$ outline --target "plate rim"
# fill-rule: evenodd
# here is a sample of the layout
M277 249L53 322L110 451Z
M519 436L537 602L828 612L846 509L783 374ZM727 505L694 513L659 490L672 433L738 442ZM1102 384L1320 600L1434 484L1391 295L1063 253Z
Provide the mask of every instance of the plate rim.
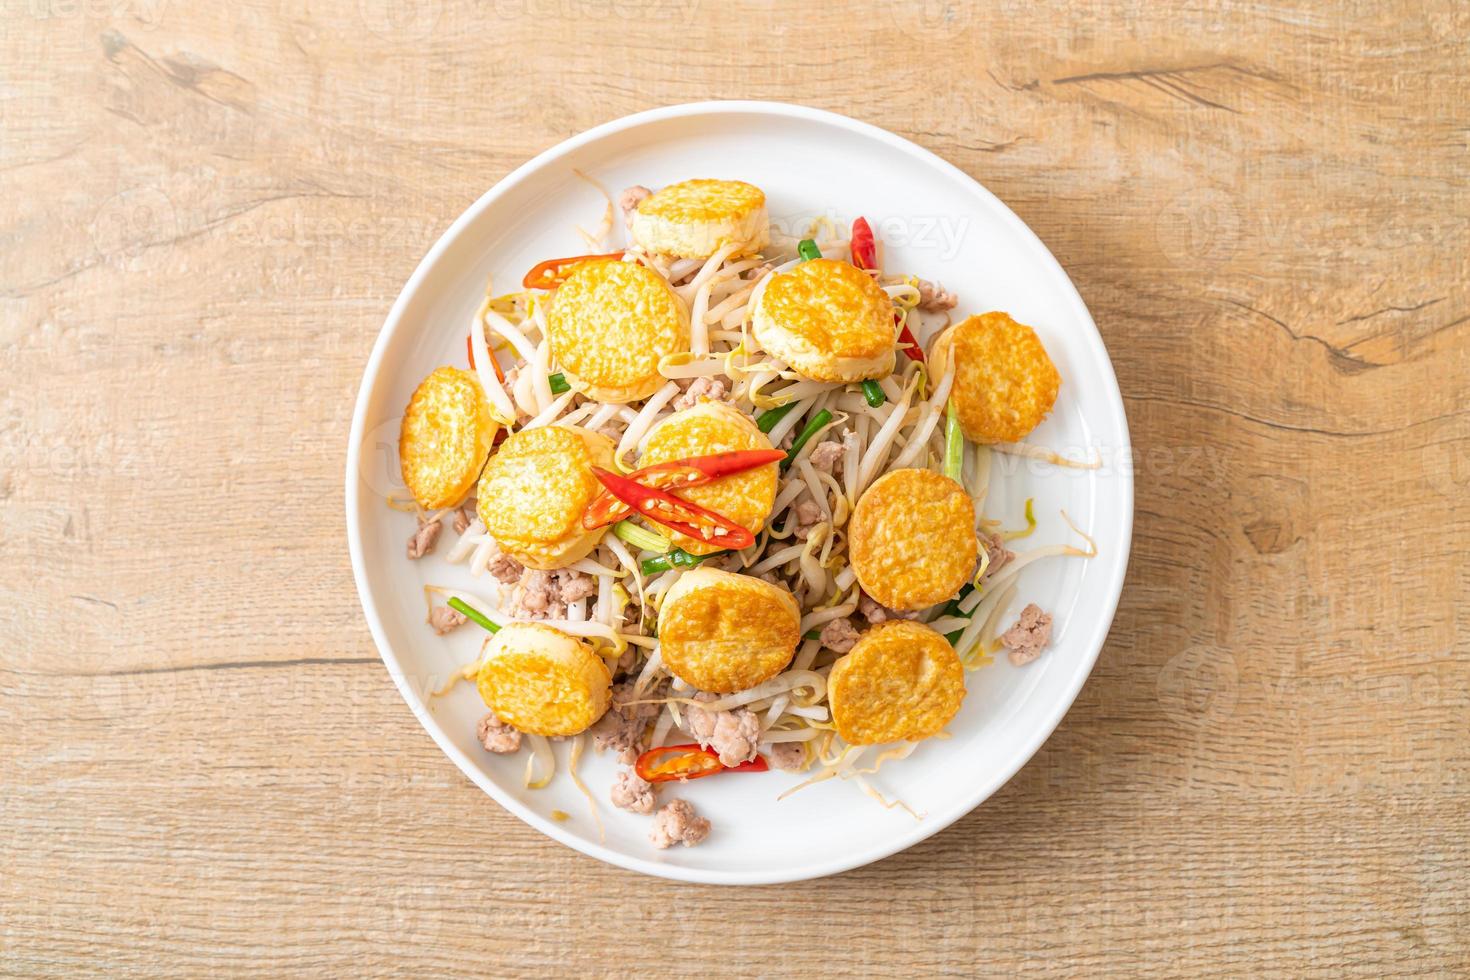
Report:
M1113 478L1122 514L1120 557L1109 593L1084 642L1085 656L1079 660L1045 719L1007 765L976 786L954 810L939 817L930 815L911 832L893 835L862 851L771 871L720 870L668 864L624 853L571 834L501 790L426 716L390 644L368 588L360 523L360 451L367 424L368 392L377 384L389 341L399 331L407 304L453 242L499 198L548 165L582 147L617 132L667 120L700 115L768 115L832 125L880 141L971 185L1060 277L1069 291L1066 298L1087 328L1085 339L1101 354L1100 368L1122 440L1115 452L1131 459L1131 436L1114 366L1093 318L1065 269L1031 228L979 181L928 149L876 125L832 111L793 103L762 100L710 100L657 107L612 119L567 138L527 160L489 188L451 223L425 254L399 292L378 333L358 388L349 435L345 477L346 527L350 557L359 603L382 662L416 720L461 772L501 806L544 835L590 857L628 870L672 880L723 885L779 884L834 875L882 860L936 835L979 807L1026 765L1061 723L1095 666L1113 622L1126 579L1134 519L1134 481L1131 469L1118 468Z

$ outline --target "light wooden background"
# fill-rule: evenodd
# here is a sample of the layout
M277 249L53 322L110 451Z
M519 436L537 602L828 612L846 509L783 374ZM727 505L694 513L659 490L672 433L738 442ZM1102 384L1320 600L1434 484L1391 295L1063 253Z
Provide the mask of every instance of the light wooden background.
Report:
M372 0L306 4L283 0L2 0L0 34L0 972L582 975L912 975L1036 972L1463 975L1470 967L1470 628L1465 551L1470 532L1470 7L1455 0L1340 3L808 3ZM1074 278L1113 354L1138 450L1137 525L1129 581L1107 648L1075 708L1035 760L987 805L925 844L867 869L803 886L738 890L673 885L605 867L541 838L467 783L421 731L388 680L359 616L340 515L346 434L358 378L392 298L433 239L481 192L530 155L593 124L650 106L715 97L791 99L852 114L917 140L983 181L1036 229Z

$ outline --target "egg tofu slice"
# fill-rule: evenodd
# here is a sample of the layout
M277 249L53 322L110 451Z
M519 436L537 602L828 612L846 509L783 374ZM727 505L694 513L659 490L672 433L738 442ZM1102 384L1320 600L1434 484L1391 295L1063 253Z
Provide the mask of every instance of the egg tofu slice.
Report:
M1060 375L1034 330L1001 311L972 316L948 328L935 341L930 355L936 376L941 376L952 359L957 369L952 394L963 431L969 440L983 444L1019 441L1032 431L1052 409L1059 391Z
M769 225L765 195L759 188L741 181L695 179L666 186L643 200L634 212L631 231L634 241L648 251L683 258L707 258L726 245L736 245L736 255L758 252L769 243Z
M581 526L582 515L602 487L591 468L612 469L615 446L610 438L575 426L547 426L515 432L504 441L486 465L477 489L477 513L502 550L527 567L543 570L561 568L587 555L597 544L606 528L588 531Z
M869 745L901 740L915 741L938 734L958 712L965 694L964 673L960 660L944 636L925 625L913 621L891 620L868 629L848 653L833 664L827 687L829 703L837 733L850 744Z
M582 640L543 624L513 624L502 627L487 643L476 680L480 695L500 720L522 732L550 736L571 736L585 731L605 713L610 701L611 676L603 660Z
M752 331L761 348L787 363L795 372L809 379L826 382L852 382L885 377L893 371L895 360L894 306L888 296L873 278L849 263L830 259L813 259L769 279L752 316Z
M863 591L880 603L896 610L919 610L952 597L972 575L978 558L972 499L958 482L928 470L900 469L882 476L862 494L849 524L849 559Z
M426 509L436 509L457 505L474 485L492 446L497 427L480 384L472 373L451 367L439 367L421 382L411 397L400 426L399 454L402 477L415 500Z
M748 689L780 673L791 662L800 639L800 609L790 591L757 578L714 569L700 568L684 573L668 591L661 603L658 626L663 662L674 675L704 692L729 693Z
M547 313L547 335L552 355L572 387L601 402L625 403L648 397L666 381L657 370L662 357L689 349L689 315L684 303L661 276L639 263L614 260L596 260L578 264L553 294Z
M639 465L649 466L674 460L736 450L772 449L770 440L747 415L722 402L703 402L676 412L655 426L649 434ZM775 462L721 478L702 485L678 490L679 496L697 505L713 511L758 534L769 517L774 504L779 473ZM673 533L674 544L694 554L709 554L724 549L716 544L708 544L682 534Z

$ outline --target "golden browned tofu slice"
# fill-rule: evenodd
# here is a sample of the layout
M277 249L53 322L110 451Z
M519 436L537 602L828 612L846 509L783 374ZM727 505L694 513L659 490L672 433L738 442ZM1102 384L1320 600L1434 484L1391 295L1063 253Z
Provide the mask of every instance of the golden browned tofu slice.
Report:
M748 689L780 673L791 662L800 639L800 610L790 591L752 576L705 568L685 572L668 592L660 605L659 636L664 663L674 675L704 692L727 693Z
M772 449L770 440L747 415L724 403L704 402L675 413L661 422L650 433L639 465L646 466L681 459L737 450ZM755 534L759 534L770 514L775 500L779 471L775 462L760 467L720 478L703 485L678 490L678 495L697 505L721 514ZM676 532L673 536L676 545L694 554L708 554L723 549L717 544L709 544Z
M570 386L601 402L625 403L648 397L665 382L658 369L661 358L689 349L689 314L684 304L660 275L634 261L598 260L579 263L552 295L547 313L547 335L553 357L562 368Z
M972 574L979 558L972 499L956 481L928 470L900 469L884 475L863 492L849 525L849 558L858 581L871 598L895 610L919 610L954 596Z
M1060 375L1034 330L999 311L970 317L950 327L934 341L931 356L936 376L943 374L952 359L956 372L952 393L962 429L970 441L982 444L1019 441L1032 431L1052 409L1058 395Z
M425 378L412 395L401 424L399 443L400 467L405 482L417 503L428 510L458 505L474 485L489 454L497 428L479 382L472 373L451 367L440 367Z
M592 467L611 469L615 446L608 437L573 426L547 426L515 432L505 440L486 465L477 490L477 514L502 550L527 567L544 570L564 567L592 552L606 529L588 531L582 527L582 515L602 489Z
M964 671L957 655L944 636L923 624L895 619L870 628L847 654L835 663L828 678L828 696L835 727L842 738L853 745L878 744L900 740L914 741L938 734L958 712L965 694Z
M829 259L813 259L772 277L764 288L752 317L752 333L762 349L786 362L797 373L813 380L844 383L885 377L893 371L896 357L894 307L889 297L871 276L847 262Z
M483 700L501 721L525 733L549 736L568 736L582 733L602 716L610 702L611 677L604 661L593 652L587 642L544 624L507 624L488 641L476 680Z
M698 179L668 185L641 201L631 218L633 240L647 251L682 258L707 258L727 245L733 246L736 255L758 252L769 243L769 225L765 195L759 188L741 181Z

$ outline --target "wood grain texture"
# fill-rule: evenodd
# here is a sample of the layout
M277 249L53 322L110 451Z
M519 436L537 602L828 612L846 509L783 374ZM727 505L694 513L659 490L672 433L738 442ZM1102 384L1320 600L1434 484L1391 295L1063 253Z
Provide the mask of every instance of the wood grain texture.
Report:
M4 0L0 52L0 593L0 971L17 974L383 973L529 975L970 975L995 973L1464 975L1470 968L1470 508L1470 8L1462 3L923 3L775 4L561 0L187 4L178 0ZM1107 648L1076 706L1037 757L986 806L924 844L878 865L799 887L733 890L675 885L608 868L540 838L462 779L401 704L359 619L339 509L347 425L360 373L391 299L435 236L483 190L530 155L593 124L650 106L713 97L793 99L859 116L935 150L984 182L1035 228L1073 277L1112 351L1136 443L1137 523L1129 581Z

